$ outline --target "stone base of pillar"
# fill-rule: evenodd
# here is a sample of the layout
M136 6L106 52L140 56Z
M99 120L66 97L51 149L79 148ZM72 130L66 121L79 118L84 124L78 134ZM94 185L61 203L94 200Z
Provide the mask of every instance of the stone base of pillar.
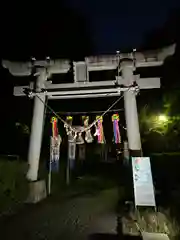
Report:
M46 198L47 196L46 188L46 184L45 180L39 180L41 181L30 182L29 185L29 194L28 198L26 202L29 203L37 203Z

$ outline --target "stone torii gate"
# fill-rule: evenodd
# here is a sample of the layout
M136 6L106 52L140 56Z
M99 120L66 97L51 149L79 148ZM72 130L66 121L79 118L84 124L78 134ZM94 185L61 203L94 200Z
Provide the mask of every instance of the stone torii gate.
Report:
M42 101L45 101L46 97L50 100L84 98L92 98L114 96L120 96L124 91L124 96L125 116L126 120L129 149L132 155L137 156L141 155L141 144L139 128L138 115L136 101L136 87L133 87L128 91L129 86L133 86L134 81L138 85L139 89L147 89L160 88L160 78L142 78L138 75L134 75L135 68L150 67L160 66L168 56L173 55L175 50L175 44L166 48L150 52L144 52L126 53L128 54L121 53L118 57L115 55L88 57L80 62L73 62L74 70L74 83L60 84L52 84L52 82L48 80L52 74L60 74L67 73L70 68L70 61L66 60L52 60L48 59L44 61L16 62L11 62L3 59L2 63L3 67L8 69L13 76L30 76L35 68L36 83L31 82L28 86L22 86L14 87L14 96L25 96L24 89L28 88L36 91L32 93L34 97L34 106L28 156L29 170L28 168L27 179L30 181L37 181L38 177L39 159L40 155L43 127L43 119L45 106ZM93 71L113 70L117 69L120 61L120 66L121 76L117 76L115 80L109 79L109 81L89 82L89 73ZM134 66L134 58L136 60ZM43 88L47 91L42 91Z

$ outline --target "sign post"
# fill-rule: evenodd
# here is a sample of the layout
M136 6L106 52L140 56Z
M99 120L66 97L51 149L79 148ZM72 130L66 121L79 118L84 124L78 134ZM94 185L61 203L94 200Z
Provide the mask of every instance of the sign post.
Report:
M151 170L150 159L149 157L132 157L133 180L134 188L135 206L149 206L157 208L156 207L153 183Z

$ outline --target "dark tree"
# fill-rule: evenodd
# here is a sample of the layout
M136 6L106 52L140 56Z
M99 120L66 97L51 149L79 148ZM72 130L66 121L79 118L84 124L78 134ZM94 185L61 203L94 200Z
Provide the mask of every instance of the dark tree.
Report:
M180 9L177 9L170 12L165 23L163 27L155 29L154 29L150 32L147 33L144 38L144 42L142 48L145 49L154 49L161 48L168 45L173 44L175 41L179 46L180 34Z
M164 64L162 68L162 82L161 80L162 87L168 88L176 88L180 86L180 75L179 71L180 65L179 59L180 55L180 9L176 9L176 10L171 11L163 27L155 29L145 35L144 40L144 42L141 49L139 50L146 50L159 49L172 44L176 42L176 48L175 53L173 57L169 57L166 59Z

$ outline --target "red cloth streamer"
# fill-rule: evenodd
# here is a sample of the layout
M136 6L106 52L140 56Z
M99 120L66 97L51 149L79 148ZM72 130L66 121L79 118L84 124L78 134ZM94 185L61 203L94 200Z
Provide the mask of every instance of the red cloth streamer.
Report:
M52 117L51 121L52 125L52 137L58 137L58 131L57 122L57 118L56 117Z

